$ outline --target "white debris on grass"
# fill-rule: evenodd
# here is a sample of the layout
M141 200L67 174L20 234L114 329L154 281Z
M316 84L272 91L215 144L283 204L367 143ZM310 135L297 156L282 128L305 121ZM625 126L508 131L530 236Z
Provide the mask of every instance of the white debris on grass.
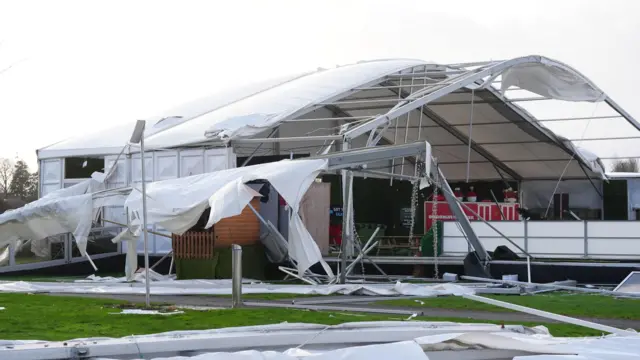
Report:
M179 310L168 312L162 312L158 310L135 309L134 309L124 309L119 313L110 313L113 314L122 314L143 315L164 315L164 316L180 314L184 314L184 311L179 311Z
M275 294L342 295L397 296L401 295L427 297L453 295L466 295L475 293L474 288L450 283L438 284L416 284L396 282L398 283L368 284L301 285L281 284L249 284L243 285L243 294ZM26 282L21 281L13 282L0 282L0 292L15 293L56 293L79 294L145 294L144 284L135 282L126 284L109 282L93 283L88 282L68 283ZM150 289L152 295L231 295L231 280L188 280L154 281Z

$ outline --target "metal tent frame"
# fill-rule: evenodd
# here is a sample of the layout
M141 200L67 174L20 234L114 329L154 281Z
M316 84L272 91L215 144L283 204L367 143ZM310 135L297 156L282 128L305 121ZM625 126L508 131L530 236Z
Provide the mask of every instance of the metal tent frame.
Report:
M524 180L593 179L604 175L604 166L600 160L590 158L573 145L572 141L599 141L609 138L569 139L557 135L542 124L562 122L623 119L636 130L640 130L640 124L586 77L566 64L540 56L526 56L508 60L450 64L436 64L418 60L396 59L368 61L299 75L255 87L247 92L212 103L209 109L188 109L183 113L167 114L179 121L165 127L157 127L166 117L149 126L155 130L144 137L150 151L168 149L174 150L228 146L232 147L238 156L246 156L245 165L253 156L301 154L338 158L343 154L358 154L366 169L353 163L345 169L335 168L331 170L342 174L344 184L350 183L348 177L354 175L411 180L416 179L416 153L407 153L394 157L374 155L381 144L400 146L420 142L429 142L443 179L458 180ZM519 104L559 101L539 95L514 97L507 95L524 89L511 87L505 93L496 87L505 71L513 67L539 64L559 69L579 79L596 92L600 92L611 113L602 115L537 119ZM112 154L113 146L102 149L87 149L77 144L86 144L93 139L89 136L81 142L66 141L40 150L38 154L41 160L58 156L79 156L85 153L98 154ZM262 115L265 121L246 126L252 130L246 133L224 127L250 113ZM490 260L473 233L465 230L472 247L478 252L482 262ZM640 136L625 136L613 138L635 140ZM462 211L457 201L451 208ZM233 136L222 136L227 129ZM443 189L446 198L449 191Z

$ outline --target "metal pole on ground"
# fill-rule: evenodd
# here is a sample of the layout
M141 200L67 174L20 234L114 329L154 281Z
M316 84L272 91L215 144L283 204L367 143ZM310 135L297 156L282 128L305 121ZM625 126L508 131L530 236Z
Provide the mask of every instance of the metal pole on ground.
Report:
M476 295L462 295L464 298L492 305L541 317L566 323L589 328L614 334L625 336L633 335L637 336L638 332L632 331L624 330L609 326L561 315L540 310L526 307L489 298Z
M232 308L242 307L242 247L233 243L232 248Z

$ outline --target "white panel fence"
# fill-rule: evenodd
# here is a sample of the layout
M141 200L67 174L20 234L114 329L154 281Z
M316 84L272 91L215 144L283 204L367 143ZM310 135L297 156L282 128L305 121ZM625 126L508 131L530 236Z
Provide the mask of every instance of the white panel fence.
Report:
M574 258L613 259L640 259L640 221L493 221L488 223L534 257L545 258ZM446 221L443 228L443 256L464 256L471 250L457 222ZM488 225L482 222L474 221L472 227L487 251L493 251L497 246L504 245L519 255L524 254Z

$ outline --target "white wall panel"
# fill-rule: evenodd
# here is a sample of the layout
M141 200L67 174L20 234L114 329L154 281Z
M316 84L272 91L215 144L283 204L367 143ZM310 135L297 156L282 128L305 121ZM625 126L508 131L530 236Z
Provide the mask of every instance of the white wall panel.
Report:
M165 151L161 152L154 152L154 161L153 172L154 176L153 180L158 181L177 178L178 176L178 151Z
M491 221L490 224L496 229L500 232L508 237L524 237L524 222L520 221ZM474 230L479 237L501 237L501 235L488 225L486 223L479 221L473 221L471 223Z
M548 258L568 258L579 259L587 257L597 259L640 259L640 233L635 229L640 227L640 223L632 221L586 221L587 237L585 245L585 222L579 221L530 221L526 223L528 237L525 238L525 222L501 222L497 221L490 223L520 246L526 249L533 257ZM443 232L443 254L459 256L464 255L468 252L468 246L465 238L455 222L445 222ZM513 246L504 240L485 224L478 222L472 222L472 226L483 244L488 251L493 251L497 245L506 245L516 251Z
M231 168L236 167L236 156L232 148L213 148L205 151L205 172L212 172Z
M604 238L619 238L640 237L640 222L636 221L589 221L587 227L587 233L589 237Z
M43 183L60 183L62 176L62 159L52 159L48 160L44 160L42 164L42 177Z
M119 157L115 156L107 156L105 159L105 174L109 172L115 163L115 167L112 174L107 181L107 187L112 188L116 186L109 186L112 184L117 184L120 186L126 186L129 177L127 164L128 164L126 157L122 156ZM117 158L117 165L116 163Z
M140 183L142 178L141 165L140 154L136 154L131 157L132 179L132 183ZM153 181L154 170L153 153L145 153L145 181L149 182Z
M186 177L194 175L202 174L205 170L204 155L204 150L184 150L179 153L180 161L180 177Z
M40 176L41 178L40 185L41 189L40 196L42 197L54 191L58 190L62 188L63 172L63 159L49 159L41 161L41 172Z
M541 255L548 257L582 257L584 254L584 238L573 238L569 237L565 238L560 237L546 238L542 238L528 237L528 252L534 256Z
M570 238L576 237L583 238L584 236L584 223L580 221L528 221L528 237L547 237Z
M460 228L455 222L448 221L444 222L443 237L443 253L449 255L458 255L465 254L469 252L468 244ZM475 221L470 223L474 231L487 251L492 251L499 246L506 246L518 254L522 254L521 251L484 222ZM525 248L524 229L524 222L516 221L494 221L489 223L503 234L508 237L521 248Z
M640 258L640 238L630 239L624 239L616 238L612 239L594 238L589 238L588 243L588 252L590 257L599 258L597 257L608 258L625 258L636 259Z

